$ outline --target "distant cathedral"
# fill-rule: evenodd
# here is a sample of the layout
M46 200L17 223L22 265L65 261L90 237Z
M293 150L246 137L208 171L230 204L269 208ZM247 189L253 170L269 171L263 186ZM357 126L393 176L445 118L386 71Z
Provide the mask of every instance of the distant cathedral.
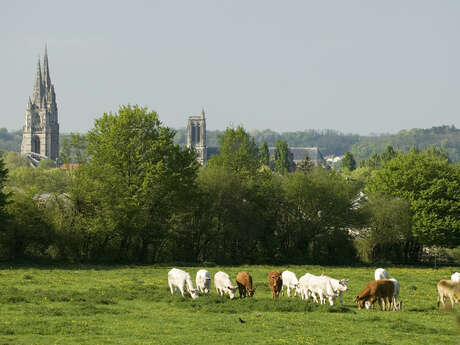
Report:
M45 45L45 53L42 67L39 58L38 60L32 99L29 97L25 114L25 124L23 128L23 135L21 147L21 153L32 158L47 158L55 161L58 157L59 149L59 134L58 113L54 86L51 82L49 70L47 49Z
M207 151L206 138L206 122L204 108L199 116L190 116L188 119L186 134L186 147L192 147L196 150L198 162L203 165L207 162L208 155Z

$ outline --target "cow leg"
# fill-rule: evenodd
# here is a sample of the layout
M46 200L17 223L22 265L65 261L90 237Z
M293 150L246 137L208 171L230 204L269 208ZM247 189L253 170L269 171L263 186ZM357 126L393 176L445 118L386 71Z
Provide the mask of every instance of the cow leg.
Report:
M311 295L316 303L320 303L318 300L315 292L311 291Z
M181 293L183 297L185 297L184 294L184 289L185 291L184 286L180 285L182 286L179 286L180 293Z
M322 291L321 290L318 292L320 303L320 304L324 304L324 299Z
M343 292L340 292L339 297L340 303L342 307L343 305L343 295L342 297Z
M238 281L237 284L240 298L240 300L243 296L243 290L242 286Z
M290 289L289 285L288 285L286 290L288 298L289 296L290 298Z

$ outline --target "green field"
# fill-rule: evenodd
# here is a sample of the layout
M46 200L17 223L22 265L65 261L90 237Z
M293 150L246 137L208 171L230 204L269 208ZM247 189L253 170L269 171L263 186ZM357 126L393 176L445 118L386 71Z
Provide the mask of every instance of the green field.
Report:
M374 268L361 267L357 268L306 266L267 266L209 267L212 276L219 270L225 271L234 279L238 271L248 271L253 277L256 290L254 299L232 300L218 297L213 289L210 295L194 300L177 295L171 296L167 284L167 273L170 267L139 266L105 266L11 267L3 265L0 269L0 344L291 344L458 344L460 339L454 313L436 309L436 281L449 277L453 268L434 269L418 268L387 268L391 277L398 279L401 285L401 298L404 302L402 312L383 312L379 310L358 310L353 300L368 281L373 279ZM300 276L307 272L318 275L323 272L333 278L349 278L349 290L344 297L344 307L319 305L296 298L281 297L277 300L272 300L267 281L267 272L274 268L283 270L288 268ZM189 272L194 280L195 274L201 267L182 268ZM239 317L247 322L240 324Z

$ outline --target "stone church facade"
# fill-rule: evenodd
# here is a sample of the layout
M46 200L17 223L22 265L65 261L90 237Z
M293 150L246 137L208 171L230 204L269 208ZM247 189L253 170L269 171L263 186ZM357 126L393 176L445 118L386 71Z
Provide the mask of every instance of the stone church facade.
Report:
M28 99L25 115L25 123L23 127L23 135L21 147L21 154L28 156L32 156L50 159L55 161L58 157L59 151L59 135L58 112L54 87L51 81L49 69L47 49L45 45L45 54L42 66L39 57L38 61L32 98Z

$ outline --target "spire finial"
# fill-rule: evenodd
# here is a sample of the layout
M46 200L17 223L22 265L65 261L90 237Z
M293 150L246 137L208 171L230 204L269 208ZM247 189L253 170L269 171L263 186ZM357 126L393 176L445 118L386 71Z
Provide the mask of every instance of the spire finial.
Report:
M202 107L201 117L204 118L205 118L205 114L204 107Z
M48 56L47 49L47 45L45 42L45 51L43 65L43 81L45 90L48 91L50 90L51 84L49 71Z

